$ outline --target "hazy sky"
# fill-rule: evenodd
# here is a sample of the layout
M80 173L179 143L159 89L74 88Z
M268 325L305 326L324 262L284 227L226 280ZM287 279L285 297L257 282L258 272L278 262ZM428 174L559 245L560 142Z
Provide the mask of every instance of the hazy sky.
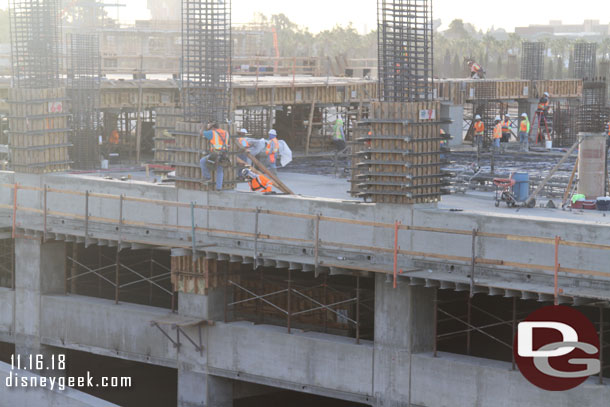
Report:
M489 1L433 0L434 18L441 18L444 27L453 19L460 18L485 30L492 26L504 28L513 32L514 27L540 23L545 24L550 20L561 20L565 23L581 23L585 19L600 19L602 24L610 21L610 1L604 0L556 0L550 1L512 0L505 2ZM376 22L376 0L308 0L304 1L286 0L232 0L233 21L237 23L249 21L255 12L261 12L265 14L284 13L292 20L314 32L330 28L337 24L345 25L351 21L359 31L375 28ZM119 0L119 3L127 5L120 8L120 19L125 22L149 17L145 0ZM0 7L6 8L9 0L0 0ZM108 13L116 18L116 9L110 8ZM105 0L104 3L113 3L117 0Z

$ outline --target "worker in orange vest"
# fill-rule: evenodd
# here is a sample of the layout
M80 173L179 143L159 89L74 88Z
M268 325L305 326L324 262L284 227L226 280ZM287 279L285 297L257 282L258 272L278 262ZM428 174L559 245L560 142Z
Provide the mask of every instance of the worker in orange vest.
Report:
M209 153L200 160L200 166L204 181L211 181L210 167L216 170L216 190L222 190L224 172L223 165L228 159L227 154L229 142L229 133L222 129L221 130L216 122L209 123L206 131L202 131L200 134L208 140L209 148Z
M492 135L493 137L493 146L496 151L500 151L500 141L502 137L502 124L500 116L496 116L494 120L494 124L495 124Z
M546 113L548 109L549 105L549 98L550 96L548 92L544 92L543 97L539 99L539 103L537 107L538 112L542 112Z
M501 142L503 143L507 143L509 142L511 133L510 128L510 117L509 113L506 113L502 121L502 135Z
M478 147L482 147L483 143L483 138L485 131L485 126L481 119L481 115L476 115L475 117L475 121L473 126L474 128L474 145Z
M119 134L116 128L111 133L108 141L110 145L111 144L118 145L119 143Z
M268 134L268 139L266 147L265 152L268 158L269 164L269 168L274 172L277 167L276 162L276 155L279 150L279 143L277 139L277 133L275 129L271 129Z
M272 187L273 183L265 176L261 174L256 173L247 168L241 170L241 175L243 179L247 180L250 187L251 191L255 192L259 192L266 193L272 192Z

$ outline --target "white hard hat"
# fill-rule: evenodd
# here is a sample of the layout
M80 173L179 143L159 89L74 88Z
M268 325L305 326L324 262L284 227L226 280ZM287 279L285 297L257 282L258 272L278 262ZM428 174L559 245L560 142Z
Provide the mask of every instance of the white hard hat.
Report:
M277 136L277 133L275 129L271 129L268 134L271 136Z
M481 116L477 114L475 117L475 120L480 120L481 118Z
M240 130L240 134L241 133L247 134L248 133L247 129L243 128Z
M501 121L501 117L498 115L496 115L494 120L497 121Z
M549 97L549 93L548 92L544 92L544 96Z
M521 117L523 117L527 118L529 116L525 113L523 113L522 112Z
M510 115L511 114L507 113L506 112L505 117L510 117Z

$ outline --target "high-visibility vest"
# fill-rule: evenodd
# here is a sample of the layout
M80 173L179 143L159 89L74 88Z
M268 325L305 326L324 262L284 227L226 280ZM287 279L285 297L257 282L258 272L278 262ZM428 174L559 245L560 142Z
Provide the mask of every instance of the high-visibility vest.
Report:
M481 121L476 121L474 124L475 135L477 136L481 136L484 134L485 128L484 123Z
M477 63L476 62L471 65L471 72L477 72L481 70L481 66Z
M119 134L117 130L113 130L111 133L109 140L109 143L112 144L119 144Z
M500 121L498 124L496 124L493 130L493 137L494 139L498 139L502 137L502 125Z
M530 123L528 119L526 118L525 118L521 121L519 129L520 133L521 132L529 133L530 127Z
M247 139L243 137L239 137L237 140L240 145L244 148L249 148L250 146L250 145L247 140Z
M268 156L271 163L275 163L275 155L279 150L279 143L276 138L271 138L273 139L270 139L266 146L266 150L265 151Z
M249 184L252 191L268 192L272 192L272 183L268 178L263 175L257 175L257 177L249 181Z
M510 121L507 119L505 119L502 123L502 132L505 133L509 133L510 131Z
M539 110L546 110L549 105L549 101L548 98L544 97L539 100L538 109Z
M223 150L227 148L227 134L224 130L220 129L212 129L213 135L210 141L210 151L218 151Z

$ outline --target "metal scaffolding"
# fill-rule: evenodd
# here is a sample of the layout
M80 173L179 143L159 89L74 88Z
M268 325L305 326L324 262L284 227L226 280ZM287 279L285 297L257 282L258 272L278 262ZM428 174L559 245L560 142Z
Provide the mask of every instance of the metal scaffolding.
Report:
M596 57L597 43L577 43L574 45L573 58L573 71L572 73L574 78L592 80L596 75Z
M522 45L521 68L521 79L530 80L539 80L543 79L544 71L544 56L545 46L543 42L523 42Z
M203 122L216 121L220 123L229 121L229 111L231 92L231 0L182 0L182 74L185 121L190 122Z
M399 102L432 100L433 51L432 2L427 0L377 0L378 36L379 95L381 100Z
M60 80L60 51L61 47L60 0L10 0L9 6L11 41L11 54L13 81L13 86L19 88L45 88L58 87Z

